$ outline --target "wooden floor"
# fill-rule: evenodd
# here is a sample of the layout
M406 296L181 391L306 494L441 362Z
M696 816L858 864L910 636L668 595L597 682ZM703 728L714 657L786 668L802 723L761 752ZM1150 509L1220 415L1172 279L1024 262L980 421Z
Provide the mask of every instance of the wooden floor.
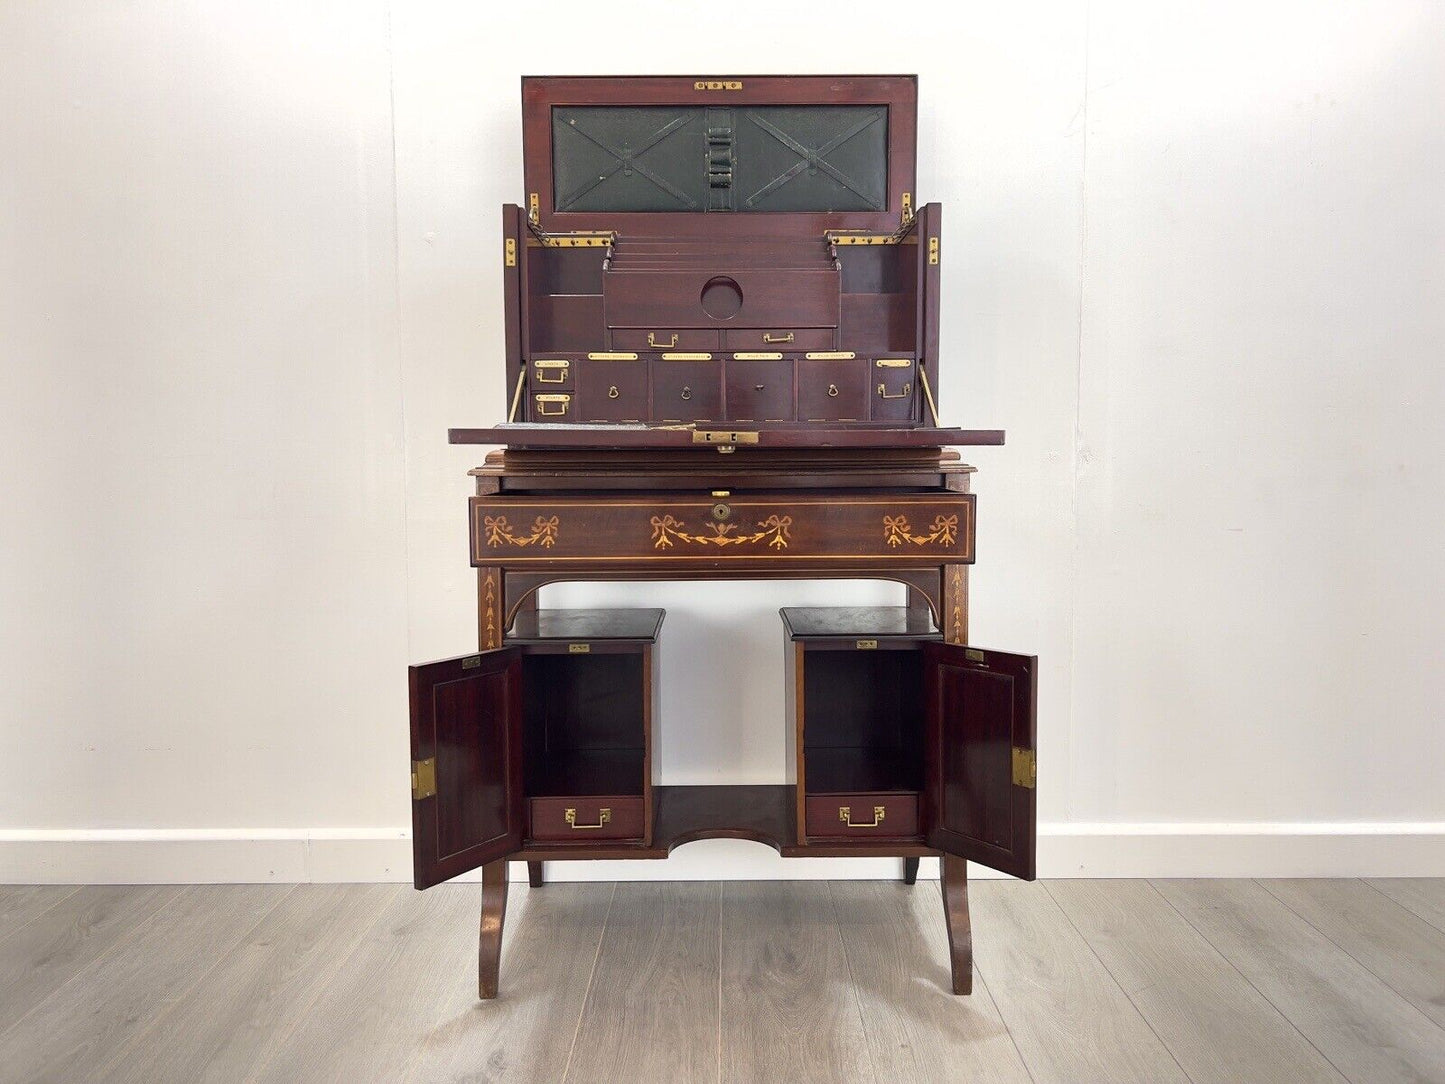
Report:
M0 1078L8 1082L385 1081L695 1082L1116 1081L1445 1081L1445 881L975 881L971 886L976 963L975 994L960 999L947 993L946 942L937 883L814 882L559 884L511 892L500 999L483 1005L473 997L479 886L445 886L420 894L405 886L0 887Z

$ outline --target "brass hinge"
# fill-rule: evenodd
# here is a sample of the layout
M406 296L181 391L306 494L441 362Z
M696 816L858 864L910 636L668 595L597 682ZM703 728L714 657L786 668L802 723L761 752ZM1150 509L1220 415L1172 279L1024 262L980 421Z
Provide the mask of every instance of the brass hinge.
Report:
M436 786L436 762L434 757L419 761L413 760L411 767L411 783L413 800L420 800L433 796L437 793Z
M1036 758L1034 750L1012 747L1012 781L1015 786L1020 786L1034 790L1036 781Z
M512 267L516 266L516 240L512 238L506 238L504 244L504 266L508 267Z
M694 84L694 91L740 91L744 88L741 80L696 80Z
M569 654L585 654L590 653L590 643L573 642L568 645Z
M928 248L928 261L930 265L938 265L940 261L940 248L939 237L929 237Z

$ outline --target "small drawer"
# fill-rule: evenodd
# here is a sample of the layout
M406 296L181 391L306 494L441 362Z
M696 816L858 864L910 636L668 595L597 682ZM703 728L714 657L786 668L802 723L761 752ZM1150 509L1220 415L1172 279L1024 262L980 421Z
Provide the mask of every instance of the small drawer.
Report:
M917 794L909 793L865 793L818 796L810 795L806 798L806 833L811 838L886 839L911 838L919 835Z
M662 357L651 361L652 401L653 420L663 423L678 423L690 421L711 421L721 418L721 362L712 359L704 360L697 359L679 360Z
M640 422L648 418L648 362L644 360L594 360L590 358L576 362L578 407L575 420L587 422Z
M831 350L835 344L835 328L730 328L722 331L723 349L748 351L759 350L781 350L790 351Z
M618 350L657 351L677 350L682 351L698 350L707 351L717 349L719 345L719 332L709 329L671 329L613 328L611 332L613 348Z
M569 390L572 386L573 363L569 358L534 358L529 363L529 376L530 384L534 389L545 390L551 387Z
M768 358L730 358L726 363L726 416L728 420L743 422L791 421L794 417L794 360L774 354Z
M573 408L573 395L569 393L548 392L532 394L531 399L531 422L561 422L577 420Z
M866 421L869 416L868 388L869 362L861 359L823 360L805 358L798 363L798 418L804 421Z
M530 800L530 838L537 841L576 843L584 844L600 840L639 840L643 838L645 823L643 799L639 796L536 797Z
M916 366L913 358L887 357L875 359L871 364L870 395L872 420L911 421L916 417L915 407L919 397Z

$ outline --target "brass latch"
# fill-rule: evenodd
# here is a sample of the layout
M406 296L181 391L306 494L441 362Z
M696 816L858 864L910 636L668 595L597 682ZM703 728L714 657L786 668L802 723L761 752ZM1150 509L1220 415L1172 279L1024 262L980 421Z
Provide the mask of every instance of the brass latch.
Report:
M568 644L568 649L570 654L586 654L590 653L590 643L583 643L576 642Z
M530 193L528 203L528 220L533 225L537 225L540 219L539 210L539 197L538 193Z
M1012 747L1012 784L1034 790L1036 782L1036 757L1035 750Z
M874 650L878 648L878 641L875 639L861 639L856 641L855 645L855 649L860 650Z
M697 444L720 445L759 444L759 434L755 431L729 431L707 430L692 430L692 443Z
M411 783L413 800L419 800L433 796L437 793L436 788L436 762L434 757L419 761L413 760L411 767Z

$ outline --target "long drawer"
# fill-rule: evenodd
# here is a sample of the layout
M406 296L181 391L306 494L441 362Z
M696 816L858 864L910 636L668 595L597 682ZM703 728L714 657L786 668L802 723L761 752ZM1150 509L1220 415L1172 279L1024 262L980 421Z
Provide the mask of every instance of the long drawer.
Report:
M715 499L703 494L620 494L615 498L488 495L471 498L472 562L478 566L547 563L587 567L613 563L632 569L662 567L682 561L761 567L810 560L825 568L830 558L855 562L875 559L891 568L925 567L943 562L971 562L974 557L974 497L970 494L936 492L913 494L749 494Z

